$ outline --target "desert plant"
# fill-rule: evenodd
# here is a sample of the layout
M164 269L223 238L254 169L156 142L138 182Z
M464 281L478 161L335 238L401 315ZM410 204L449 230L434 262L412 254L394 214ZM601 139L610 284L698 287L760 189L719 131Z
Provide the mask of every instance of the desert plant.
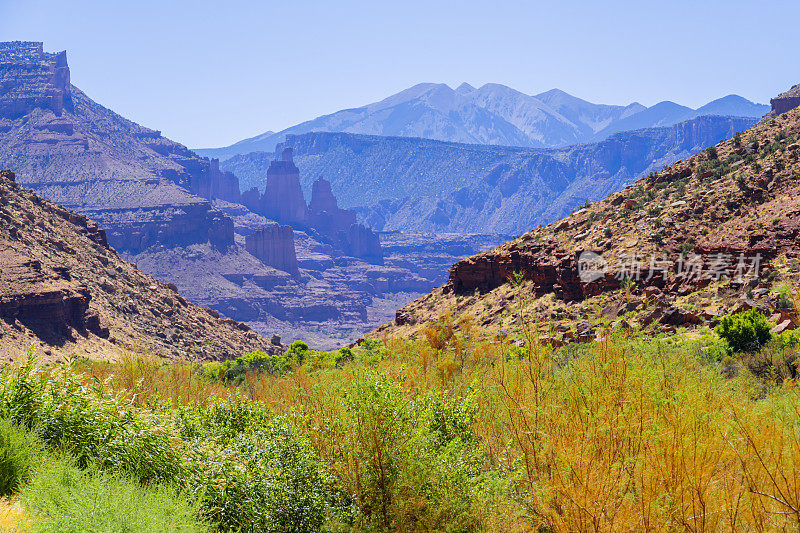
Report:
M188 484L203 495L202 513L215 522L222 531L254 532L258 531L303 532L319 531L331 507L347 508L347 498L334 490L332 478L305 437L299 434L289 421L283 418L277 418L266 425L258 425L240 433L223 448L197 456Z
M755 309L750 309L743 312L723 317L719 324L715 329L718 335L727 342L732 352L751 352L757 350L771 339L770 327L765 316Z

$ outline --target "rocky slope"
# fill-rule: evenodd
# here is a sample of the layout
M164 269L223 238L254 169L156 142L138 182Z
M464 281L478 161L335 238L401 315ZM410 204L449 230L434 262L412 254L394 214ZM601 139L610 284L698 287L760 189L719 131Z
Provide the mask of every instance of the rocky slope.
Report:
M598 200L623 187L641 175L699 151L752 125L754 118L700 117L677 125L617 134L602 142L550 150L460 144L410 138L367 136L339 133L313 133L288 137L287 143L293 146L303 188L310 190L312 176L325 176L343 206L357 209L361 220L374 229L383 231L493 233L517 234L560 218L587 201ZM272 159L272 154L254 153L235 157L222 163L223 168L234 172L245 183L260 183Z
M715 323L720 315L755 306L772 315L777 331L796 326L780 299L800 283L800 143L800 109L777 108L775 118L768 118L741 135L641 179L620 192L492 250L456 263L450 270L449 283L398 311L395 321L379 329L375 334L412 335L443 313L450 312L496 330L519 329L521 319L537 322L543 339L554 344L594 338L608 328L634 323L658 331ZM518 274L520 283L509 283Z
M129 350L144 350L157 356L173 359L192 359L215 360L236 357L255 349L281 350L243 323L221 318L217 312L198 307L179 294L173 285L163 283L137 269L136 265L126 262L108 245L105 232L92 220L44 200L16 183L13 172L3 171L0 175L0 328L0 354L6 360L14 360L24 355L32 343L40 345L46 360L66 359L71 354L105 359L117 357Z
M222 159L257 151L271 152L277 143L284 142L287 135L298 135L310 132L343 132L370 135L415 137L462 143L548 148L601 140L619 131L670 125L704 115L727 115L759 118L769 111L769 107L732 95L714 101L696 110L670 102L662 102L649 108L637 103L622 106L596 104L577 98L557 89L531 96L499 84L487 84L477 89L465 83L454 89L444 84L422 83L375 103L358 108L344 110L305 122L276 133L271 131L224 148L196 150L201 154Z

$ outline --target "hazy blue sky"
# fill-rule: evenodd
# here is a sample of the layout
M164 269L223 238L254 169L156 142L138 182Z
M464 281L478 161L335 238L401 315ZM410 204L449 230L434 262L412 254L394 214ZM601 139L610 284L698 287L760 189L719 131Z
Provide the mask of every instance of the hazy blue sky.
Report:
M162 0L100 1L0 0L0 40L43 40L47 51L67 50L73 82L94 99L125 116L192 147L220 146L268 130L277 130L319 115L375 101L419 82L443 82L455 87L464 80L476 86L489 82L502 83L532 95L556 87L597 103L654 103L666 99L694 107L732 92L766 104L770 97L800 81L800 54L796 53L800 2L739 0L583 1L474 1L448 2L405 0L401 2L284 0L279 2L225 0L185 2Z

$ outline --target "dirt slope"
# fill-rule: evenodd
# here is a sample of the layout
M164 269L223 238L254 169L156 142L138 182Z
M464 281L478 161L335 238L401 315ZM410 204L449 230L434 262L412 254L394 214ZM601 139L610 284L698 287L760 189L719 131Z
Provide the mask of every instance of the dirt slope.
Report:
M80 356L112 359L131 348L146 350L156 355L171 359L221 359L235 357L254 349L279 349L241 323L219 318L217 313L194 305L178 294L173 286L158 281L124 260L107 244L106 235L93 221L40 198L15 182L13 172L3 171L0 175L0 354L6 360L18 358L33 342L40 345L47 360L63 359L73 353Z

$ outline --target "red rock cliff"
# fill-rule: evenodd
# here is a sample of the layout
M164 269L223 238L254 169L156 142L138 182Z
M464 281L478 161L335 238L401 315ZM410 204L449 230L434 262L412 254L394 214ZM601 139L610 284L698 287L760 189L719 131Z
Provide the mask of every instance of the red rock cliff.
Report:
M267 182L262 200L262 213L268 218L282 222L293 224L304 224L306 220L306 206L299 180L299 170L293 161L292 148L285 148L280 160L273 160L267 172Z

